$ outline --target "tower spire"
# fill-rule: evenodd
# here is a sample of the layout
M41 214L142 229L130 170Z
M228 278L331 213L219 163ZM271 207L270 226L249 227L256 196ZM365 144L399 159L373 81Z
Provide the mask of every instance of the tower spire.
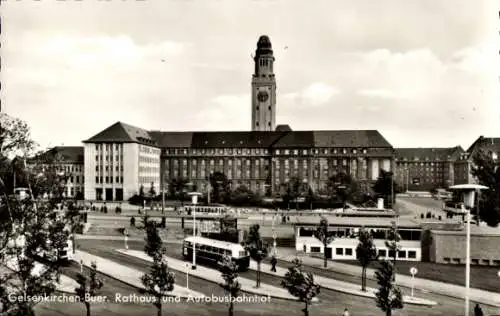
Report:
M271 42L268 36L262 34L257 43L257 48L253 57L254 63L254 73L252 77L252 131L273 131L275 127L276 101L276 83L273 68L275 59L273 53Z

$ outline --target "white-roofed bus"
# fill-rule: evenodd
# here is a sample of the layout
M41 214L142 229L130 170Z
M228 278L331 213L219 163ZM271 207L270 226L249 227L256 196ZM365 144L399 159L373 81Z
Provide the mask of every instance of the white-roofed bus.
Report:
M231 257L232 261L236 263L240 271L244 271L248 270L250 259L249 254L242 245L223 241L206 238L196 236L198 237L189 237L184 239L182 252L185 260L192 260L193 246L193 242L196 246L196 258L197 262L213 265L218 265L222 260L225 255Z

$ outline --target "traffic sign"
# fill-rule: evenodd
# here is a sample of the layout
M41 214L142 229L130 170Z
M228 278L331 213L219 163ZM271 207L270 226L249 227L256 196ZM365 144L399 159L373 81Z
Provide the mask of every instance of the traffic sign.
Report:
M417 268L413 267L410 269L410 273L413 275L417 274L418 271Z

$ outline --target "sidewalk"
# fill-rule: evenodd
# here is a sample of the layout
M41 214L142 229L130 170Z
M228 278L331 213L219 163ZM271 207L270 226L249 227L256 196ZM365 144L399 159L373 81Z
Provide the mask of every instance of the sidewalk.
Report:
M56 290L60 292L71 294L75 294L75 288L79 287L78 283L73 279L65 275L61 274L59 281L56 285ZM0 266L0 274L8 274L13 272L17 270L17 264L14 262L9 262L4 266ZM35 267L32 271L32 275L35 275L41 271L43 267L43 265L39 263L35 263Z
M119 236L99 235L76 235L76 240L97 240L116 241L120 241L124 242L124 236ZM169 239L163 238L165 236L161 236L162 238L164 243L171 244L182 244L184 240L173 239ZM128 237L128 242L133 241L140 241L144 242L145 241L144 237Z
M414 278L413 282L415 290L423 290L437 294L448 296L461 299L465 299L465 287L460 286L447 283L429 280L418 278ZM471 288L469 294L470 300L500 308L500 293L497 293ZM325 269L349 275L360 276L360 267L342 263L329 261L329 266ZM323 259L298 254L304 265L323 269ZM277 259L290 262L297 256L295 249L283 248L279 248ZM412 278L398 273L396 283L401 286L410 288L412 285ZM367 268L367 279L376 280L375 275L375 269Z
M314 277L315 281L319 283L321 287L332 290L349 294L371 298L375 298L376 296L377 289L367 287L365 292L360 290L360 285L336 280L316 275ZM437 305L437 303L433 301L421 298L408 296L404 296L403 299L405 303L416 305L433 306ZM275 276L284 277L288 270L287 268L283 268L276 266L276 272L271 272L271 265L266 263L261 263L261 269L262 273L270 274ZM257 270L257 262L251 259L250 265L250 269Z
M191 264L187 262L168 257L164 257L168 262L169 267L180 272L185 272L188 270L190 275L212 282L220 284L224 282L219 271L199 265L198 264L196 270L191 270ZM241 285L241 290L249 293L271 297L290 300L297 300L297 298L289 294L287 290L266 284L262 283L261 284L260 288L256 289L254 280L238 277L238 281ZM153 260L142 251L128 250L116 250L121 253L128 255L150 262Z
M125 266L108 259L93 255L89 253L81 251L77 251L73 259L78 263L83 259L83 266L90 267L92 262L95 261L97 265L97 270L101 273L113 278L117 279L131 286L139 288L144 288L140 278L144 273L141 271ZM202 293L191 290L176 284L173 291L168 294L171 296L184 298L193 297L206 297Z

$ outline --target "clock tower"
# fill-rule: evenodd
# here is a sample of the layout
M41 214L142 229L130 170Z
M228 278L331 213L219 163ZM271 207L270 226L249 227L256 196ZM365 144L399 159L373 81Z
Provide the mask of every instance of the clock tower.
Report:
M275 76L273 72L273 64L275 60L270 40L268 36L263 35L259 38L254 58L255 69L252 78L252 86L251 90L252 98L252 131L275 131L276 100L276 85Z

